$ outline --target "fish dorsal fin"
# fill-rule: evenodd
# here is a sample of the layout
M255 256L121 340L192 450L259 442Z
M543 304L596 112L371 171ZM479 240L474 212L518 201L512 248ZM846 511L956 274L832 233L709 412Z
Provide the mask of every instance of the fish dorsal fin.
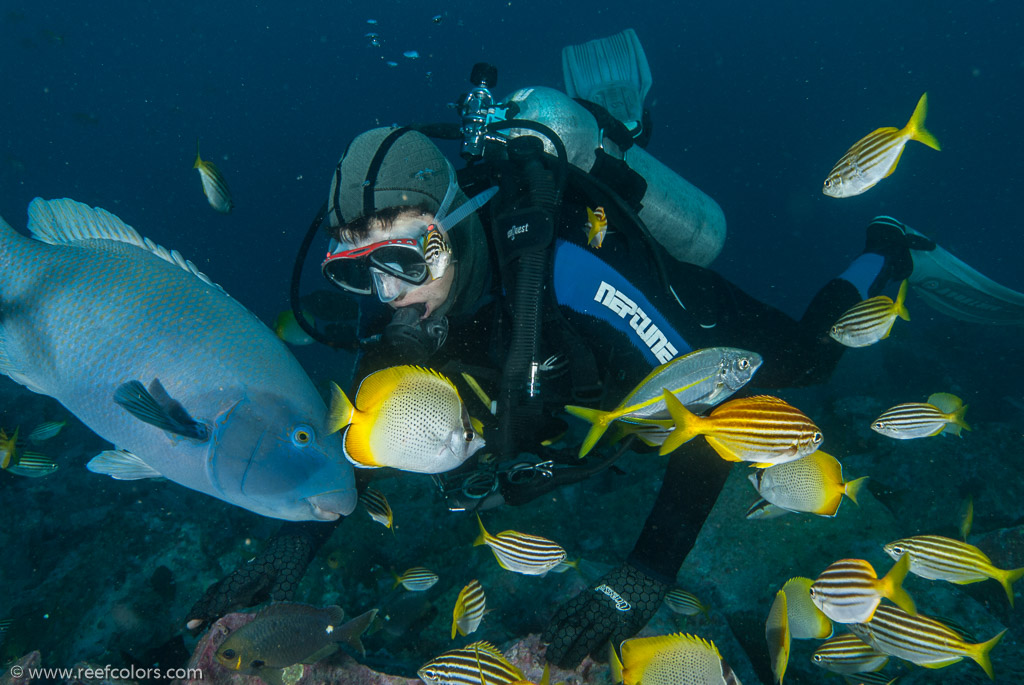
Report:
M189 272L207 284L223 292L222 288L213 282L192 263L175 250L169 250L140 235L136 230L111 213L101 208L92 208L82 203L69 199L45 200L37 197L30 203L28 228L36 239L51 245L72 245L78 242L92 240L105 240L130 244L147 251Z

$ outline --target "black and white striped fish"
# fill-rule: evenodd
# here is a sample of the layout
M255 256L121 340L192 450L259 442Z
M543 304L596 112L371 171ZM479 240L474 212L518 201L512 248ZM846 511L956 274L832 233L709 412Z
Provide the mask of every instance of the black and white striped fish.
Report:
M199 144L197 139L197 153L193 168L198 170L202 183L204 193L211 207L221 213L229 213L234 206L230 191L220 171L213 162L201 159L199 152Z
M922 615L912 616L898 607L880 605L869 622L850 625L850 630L880 652L931 668L941 668L960 661L965 657L969 657L979 664L990 678L994 678L989 652L1004 636L1006 629L984 643L969 643L958 633L944 624Z
M934 535L921 535L894 541L883 546L884 551L894 559L910 556L910 572L929 580L943 580L958 584L969 584L991 578L1002 583L1012 608L1014 602L1013 583L1024 576L1024 567L1011 570L1000 569L994 566L988 556L974 545L946 537Z
M829 639L818 647L812 655L813 663L832 672L843 674L850 674L876 671L882 669L888 662L890 657L877 650L852 633L845 633Z
M457 633L464 636L475 631L481 623L486 607L486 598L483 589L478 580L473 579L459 593L453 613L453 618L451 634L451 639L454 639Z
M489 643L481 641L473 643L465 647L447 652L436 657L425 664L417 671L420 678L429 685L508 685L522 681L526 678L521 671L509 662L499 650Z
M882 597L887 597L910 612L916 613L914 602L902 587L902 582L909 570L909 558L901 558L883 578L879 579L870 563L860 559L843 559L835 562L825 569L812 584L809 591L812 601L832 620L841 623L863 623L868 621L876 610Z
M387 500L384 494L378 490L372 487L367 487L359 497L359 501L372 519L387 528L392 528L393 522L393 513Z
M947 432L959 435L962 429L971 430L964 417L967 408L957 396L947 393L933 393L925 403L916 402L899 404L887 410L872 422L871 429L881 434L897 439L912 439L932 436Z
M565 550L556 543L548 539L511 530L494 535L489 534L484 527L478 514L480 533L473 546L488 545L501 567L507 570L528 575L543 575L565 561L567 555Z
M428 229L424 246L424 260L430 272L431 279L435 280L443 276L451 261L451 248L440 231L436 226L432 226Z
M401 576L395 575L395 582L393 587L397 587L401 585L410 591L424 591L432 587L437 583L439 579L437 574L423 567L412 567L404 572Z
M879 295L860 302L849 309L834 323L829 332L830 337L845 346L855 348L868 346L888 337L896 318L909 321L910 317L905 305L908 283L905 279L901 284L895 301L887 295Z

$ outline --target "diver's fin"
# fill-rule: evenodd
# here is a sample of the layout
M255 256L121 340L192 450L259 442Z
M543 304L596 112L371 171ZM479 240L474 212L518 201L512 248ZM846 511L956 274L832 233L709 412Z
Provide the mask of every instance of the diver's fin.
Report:
M937 246L932 250L925 251L912 249L913 271L909 279L910 284L924 301L939 312L960 320L975 323L1005 325L1024 325L1024 294L1001 285L977 271L941 247ZM908 227L907 236L926 236Z
M163 430L200 441L209 440L210 434L207 426L192 419L182 405L169 396L158 379L153 379L148 390L137 380L127 382L118 387L114 395L114 401L121 406L136 418Z
M87 463L87 469L91 472L109 476L118 480L134 480L163 477L161 473L149 466L134 454L125 450L109 450L102 452Z
M573 98L579 98L601 105L632 131L639 126L643 115L643 103L652 83L651 72L642 46L634 30L630 28L618 34L579 45L567 46L562 49L563 74L567 94Z

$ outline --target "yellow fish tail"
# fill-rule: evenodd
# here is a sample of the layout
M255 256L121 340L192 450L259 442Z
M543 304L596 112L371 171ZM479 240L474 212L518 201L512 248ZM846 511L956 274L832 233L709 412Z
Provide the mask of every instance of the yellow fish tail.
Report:
M666 405L674 423L675 427L660 448L659 454L664 455L670 453L700 433L699 426L700 418L691 412L682 404L678 398L666 389L663 389L663 395Z
M941 147L938 141L930 132L926 130L924 124L927 113L927 93L924 93L920 98L918 103L910 120L904 129L904 133L908 134L910 139L918 141L940 152Z
M1019 579L1024 576L1024 567L1010 570L995 569L995 574L992 576L1002 584L1007 595L1011 608L1014 606L1014 594L1012 586Z
M961 429L971 431L970 425L966 422L964 417L969 405L964 405L955 411L951 417L952 424L949 431L959 435Z
M336 383L331 382L331 400L326 422L326 428L329 435L335 433L351 423L355 413L355 408L346 395Z
M968 656L981 666L990 679L994 679L994 672L989 655L990 651L1000 642L1007 630L1006 628L991 639L983 643L968 645Z
M566 412L575 417L582 419L591 423L592 425L587 435L581 445L578 455L581 458L585 457L600 439L607 429L609 424L608 417L611 412L609 412L572 405L567 405L565 408Z
M197 137L196 144L196 148L197 152L196 157L193 168L198 169L203 166L204 162L201 158L199 148L199 140Z
M846 495L850 500L859 505L857 498L863 486L865 485L869 478L867 475L846 483L844 490Z
M902 609L913 616L917 615L916 605L911 597L904 589L902 584L910 569L910 554L903 554L889 572L878 582L882 594L890 599Z
M910 316L905 304L908 287L908 281L904 280L900 286L896 300L894 303L894 311L898 317L906 321L910 321Z
M491 536L486 530L478 513L477 518L480 532L473 544L473 546L479 546L488 544L488 542Z

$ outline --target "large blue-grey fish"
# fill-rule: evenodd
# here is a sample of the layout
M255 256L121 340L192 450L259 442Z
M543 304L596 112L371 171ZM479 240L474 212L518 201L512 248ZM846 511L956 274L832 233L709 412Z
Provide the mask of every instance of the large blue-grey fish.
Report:
M343 455L340 437L326 432L327 406L302 368L273 332L177 253L153 244L112 214L67 199L47 201L37 198L29 205L29 228L35 241L19 234L0 218L0 371L33 391L53 397L114 447L89 461L89 470L121 479L162 477L257 513L287 520L332 520L352 512L356 504L353 471Z

